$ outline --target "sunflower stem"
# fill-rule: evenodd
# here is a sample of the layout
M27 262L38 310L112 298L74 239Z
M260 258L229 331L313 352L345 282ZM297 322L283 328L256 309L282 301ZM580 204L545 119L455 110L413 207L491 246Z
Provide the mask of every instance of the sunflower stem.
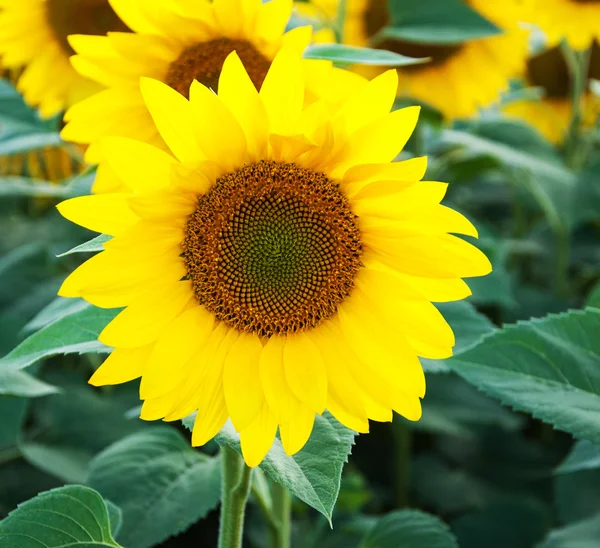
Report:
M574 169L580 169L580 135L584 114L586 86L589 68L591 49L580 52L574 50L567 44L563 42L562 46L562 51L571 76L572 92L572 116L569 128L565 149L569 166Z
M272 488L273 506L273 510L276 526L273 530L272 539L272 548L290 548L291 544L291 496L288 490L283 486L278 483L273 483Z
M243 533L245 509L251 486L252 470L244 462L241 456L231 448L223 447L221 451L221 473L222 491L219 538L218 548L241 548Z

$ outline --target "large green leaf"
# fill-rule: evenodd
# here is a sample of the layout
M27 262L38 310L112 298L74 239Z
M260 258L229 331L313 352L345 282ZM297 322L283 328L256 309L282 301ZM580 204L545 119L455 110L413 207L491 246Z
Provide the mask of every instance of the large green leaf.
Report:
M445 303L437 303L436 305L454 331L456 342L453 351L455 355L459 354L475 344L485 335L493 331L495 327L488 318L477 312L472 305L464 301L459 302ZM448 372L449 368L445 364L443 360L420 359L426 372Z
M170 536L178 534L203 517L212 509L216 507L220 498L220 462L218 458L209 457L192 448L187 440L171 427L157 427L128 437L109 447L92 461L88 483L105 497L119 506L123 512L123 522L118 538L120 542L129 548L143 548L159 544Z
M468 5L460 0L429 0L425 3L421 0L389 0L390 25L382 30L380 34L381 38L393 38L406 41L445 44L457 44L471 39L480 38L501 33L499 28Z
M101 352L105 353L111 350L96 339L105 326L118 314L119 310L90 307L73 314L61 318L30 336L6 356L0 360L0 371L7 371L20 369L28 366L42 359L60 354Z
M54 197L63 198L68 196L68 191L66 187L37 179L13 176L0 177L0 197L18 196L29 197Z
M302 450L293 456L287 456L279 439L275 439L273 446L259 466L272 480L282 485L301 500L317 510L331 521L334 506L340 490L342 469L347 460L354 442L355 433L338 422L326 411L322 416L316 415L313 430L309 440ZM229 446L241 454L239 436L229 421L215 439L219 445ZM183 422L190 430L193 425L193 417L189 417Z
M573 449L557 470L558 473L568 473L591 469L600 468L600 445L594 444L585 440L583 440L576 443Z
M574 523L563 528L552 531L548 537L542 542L535 547L538 548L597 548L599 544L600 534L600 514L589 519Z
M415 510L404 510L391 513L380 519L363 541L359 548L396 548L400 547L413 548L458 548L457 541L447 525L437 517Z
M81 486L68 486L43 493L22 504L0 523L0 545L9 548L30 548L41 546L48 548L70 548L119 547L111 534L109 515L105 502L97 492L89 488Z
M32 376L22 371L0 371L0 395L5 396L32 397L40 397L59 392L58 388L39 380Z
M418 64L428 61L425 59L417 59L401 55L390 51L337 44L311 44L305 51L303 56L307 59L328 60L341 65L351 65L355 64L385 66L402 66Z
M486 337L480 344L458 356L445 361L450 367L481 390L520 411L525 411L559 429L600 444L600 338L596 337L600 329L600 310L588 309L584 311L575 311L509 326Z

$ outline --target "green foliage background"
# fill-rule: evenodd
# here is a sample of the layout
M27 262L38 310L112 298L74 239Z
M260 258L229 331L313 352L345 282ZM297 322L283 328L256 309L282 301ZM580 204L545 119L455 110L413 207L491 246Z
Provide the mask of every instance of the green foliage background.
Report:
M372 433L359 437L326 414L318 418L309 444L294 457L286 457L278 440L254 476L246 523L245 546L267 548L284 526L278 518L281 502L273 485L281 485L293 493L292 546L306 548L509 548L595 548L600 545L600 134L598 125L555 148L531 127L506 119L493 108L477 119L443 125L438 114L425 108L420 124L403 157L426 153L431 158L427 178L450 182L449 205L467 214L482 233L478 244L491 258L495 270L487 278L468 280L474 295L465 302L439 306L458 336L455 357L441 361L423 360L428 384L422 421L411 424L396 416L393 424L372 423ZM123 546L127 548L216 546L220 495L220 446L239 451L239 436L228 426L201 451L189 447L191 417L176 425L140 422L136 384L95 389L85 383L109 350L95 338L118 311L96 309L81 301L54 297L64 277L107 240L62 220L53 206L63 198L88 193L95 174L91 170L57 185L20 176L0 178L0 356L0 447L0 544L1 548ZM386 36L427 42L433 36L447 44L497 33L491 23L444 0L435 11L414 0L393 0L394 18ZM6 157L59 145L59 119L43 123L23 102L9 81L0 83L0 156ZM305 56L347 63L393 64L411 62L392 53L313 45ZM568 148L587 151L573 162ZM75 159L78 152L63 144Z

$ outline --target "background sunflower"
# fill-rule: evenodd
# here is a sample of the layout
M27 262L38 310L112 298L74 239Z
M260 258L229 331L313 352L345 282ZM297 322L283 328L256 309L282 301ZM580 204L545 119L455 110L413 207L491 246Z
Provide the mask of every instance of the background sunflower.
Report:
M1 0L0 5L0 60L7 69L26 67L16 83L28 104L38 108L42 117L50 117L87 96L97 89L97 85L77 74L70 64L69 57L74 53L66 38L71 34L103 35L108 31L128 29L114 13L107 0Z
M483 0L471 0L466 3L484 17L499 26L503 34L453 44L418 41L410 42L391 38L379 40L377 34L390 23L390 9L394 8L385 0L350 0L344 3L343 23L340 29L340 37L344 43L355 46L371 45L412 57L431 57L431 62L399 69L399 96L415 98L440 110L444 116L451 119L470 116L476 113L478 109L497 101L502 91L508 89L508 79L523 72L527 49L527 35L517 24L524 19L523 1L511 0L500 4ZM313 8L309 10L298 3L298 9L301 14L321 16L334 26L340 5L337 1L315 0L310 3ZM361 67L360 72L371 77L382 70Z

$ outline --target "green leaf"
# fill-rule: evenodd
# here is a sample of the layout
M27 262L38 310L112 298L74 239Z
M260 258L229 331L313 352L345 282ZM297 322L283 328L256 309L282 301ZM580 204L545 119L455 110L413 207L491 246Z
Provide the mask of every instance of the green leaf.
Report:
M440 311L455 333L456 343L453 351L455 355L459 354L480 341L483 336L495 330L495 326L490 321L487 317L477 312L472 305L465 301L446 303L436 303L436 306ZM422 358L421 362L426 372L431 373L448 372L449 368L445 364L445 360L432 360Z
M548 537L542 542L535 547L538 548L597 548L600 537L600 514L589 519L577 522L560 529L552 531Z
M537 418L577 437L600 443L600 339L596 336L600 329L600 310L588 309L519 323L495 332L485 338L480 344L458 356L445 361L451 368L482 391L519 411L525 411Z
M56 256L63 257L71 254L78 253L90 253L99 252L104 250L103 244L110 240L112 236L102 234L89 241L75 247L65 252Z
M111 532L114 538L118 538L119 533L122 525L123 514L121 509L113 503L111 501L105 500L105 502L108 511L111 530Z
M318 511L331 521L334 506L340 490L342 469L351 451L354 440L355 433L338 422L326 411L322 416L316 415L314 427L309 440L302 450L293 456L287 456L279 439L275 439L273 446L259 466L272 480L282 485L298 498ZM214 440L220 445L225 445L232 448L241 454L239 438L232 425L228 422ZM194 416L184 419L184 424L191 430Z
M94 490L81 486L68 486L43 493L22 504L0 523L0 545L12 548L31 548L38 545L47 548L66 548L119 547L111 534L108 510L102 497Z
M573 205L573 220L574 224L578 224L590 221L597 222L600 218L600 189L598 183L600 176L600 157L594 155L590 162L579 175L577 180Z
M389 0L390 26L381 30L381 38L390 38L412 42L447 44L457 44L469 40L498 34L502 32L497 26L460 0L429 0L425 3L421 0Z
M71 298L57 297L38 313L25 327L25 331L35 331L54 323L61 319L91 307L91 305L82 299L76 298Z
M24 368L42 359L60 354L82 353L107 353L110 349L97 340L98 336L105 326L118 314L120 310L111 309L109 310L90 307L60 319L30 336L6 356L0 360L0 371L6 371Z
M0 155L9 155L26 153L30 151L43 149L49 147L55 147L60 146L63 142L60 137L60 134L56 132L39 132L34 133L11 135L0 138Z
M29 398L41 397L60 392L58 388L39 380L32 376L22 371L4 371L0 370L0 395L5 396L13 396Z
M303 56L306 59L328 60L341 65L351 65L355 64L383 66L404 66L424 63L429 59L417 59L408 57L400 54L385 50L374 49L337 44L311 44L306 49Z
M34 466L58 478L67 483L85 483L87 476L87 468L89 460L89 456L85 451L63 446L54 446L33 442L24 442L19 444L19 448L26 460Z
M98 455L91 463L88 483L105 497L119 506L123 513L123 523L118 540L129 548L143 548L159 544L167 538L182 532L217 506L220 498L220 462L218 458L209 457L192 448L187 440L173 428L158 427L135 434L117 442Z
M441 137L442 144L463 146L471 154L488 156L505 165L525 170L537 179L549 178L552 183L560 188L568 188L573 186L575 182L575 176L564 164L554 152L549 144L544 141L529 127L514 121L500 120L494 121L483 121L471 124L468 131L453 129L443 130Z
M12 176L0 177L0 197L18 196L27 197L57 197L62 198L67 196L68 192L64 186L43 181L39 179Z
M593 444L585 440L576 443L570 453L558 468L556 472L564 474L585 470L600 468L600 445Z
M458 548L457 542L449 527L437 517L415 510L404 510L391 513L380 519L363 541L359 548L396 548L400 547L421 548Z

